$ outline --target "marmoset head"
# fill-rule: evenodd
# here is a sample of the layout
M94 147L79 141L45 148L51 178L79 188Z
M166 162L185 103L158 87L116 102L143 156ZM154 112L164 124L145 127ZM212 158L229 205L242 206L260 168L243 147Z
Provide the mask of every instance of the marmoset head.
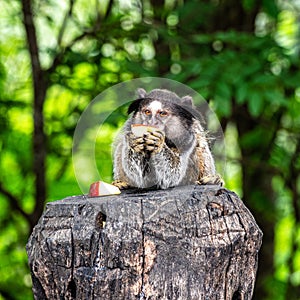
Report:
M181 142L181 140L189 136L191 127L194 121L200 114L194 109L192 97L188 96L181 98L174 93L167 90L155 89L147 94L145 90L139 88L138 93L138 99L134 101L131 104L128 109L128 114L133 113L132 118L132 124L140 124L154 126L164 133L167 139L168 139L174 143Z

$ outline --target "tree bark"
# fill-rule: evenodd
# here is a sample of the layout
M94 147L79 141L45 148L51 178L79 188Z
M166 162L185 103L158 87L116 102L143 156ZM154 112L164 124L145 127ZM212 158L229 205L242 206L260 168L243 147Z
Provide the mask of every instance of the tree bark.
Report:
M46 160L46 138L44 130L44 119L43 110L48 84L46 79L46 75L41 66L36 30L32 9L32 1L28 0L22 0L22 5L23 21L26 34L31 63L33 86L33 92L34 96L33 103L33 123L34 127L33 134L33 172L35 176L35 203L34 208L28 219L31 230L40 217L43 211L46 198L46 168L45 164Z
M83 196L70 197L60 201L49 203L39 222L33 231L27 245L27 249L33 282L34 299L219 299L251 299L253 291L258 261L258 253L262 239L262 234L251 214L237 195L223 188L215 186L185 186L166 190L128 190L117 196L90 198Z

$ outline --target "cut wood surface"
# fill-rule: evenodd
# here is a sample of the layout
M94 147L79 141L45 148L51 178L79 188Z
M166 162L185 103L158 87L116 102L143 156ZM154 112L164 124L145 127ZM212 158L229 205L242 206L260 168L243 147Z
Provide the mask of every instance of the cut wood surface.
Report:
M223 188L215 186L184 186L165 190L133 190L123 191L121 195L96 198L89 198L85 196L76 196L53 202L47 204L46 210L35 227L27 244L27 251L32 275L34 299L206 299L251 299L254 286L258 260L258 253L262 239L262 234L251 214L237 195Z

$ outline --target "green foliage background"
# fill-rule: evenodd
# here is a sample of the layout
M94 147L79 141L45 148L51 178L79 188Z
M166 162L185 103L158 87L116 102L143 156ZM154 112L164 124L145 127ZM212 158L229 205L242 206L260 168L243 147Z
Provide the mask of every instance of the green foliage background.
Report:
M80 193L72 168L72 139L74 130L81 113L97 94L117 83L135 78L150 76L170 78L192 87L209 101L210 107L217 113L225 133L227 161L225 179L226 187L238 193L254 215L264 234L254 299L300 299L300 157L300 52L300 3L295 0L280 1L266 0L188 0L138 0L134 1L86 0L21 0L0 1L0 255L0 299L32 299L31 282L25 249L25 245L32 228L37 221L46 202ZM110 142L125 116L121 111L109 119L96 146L102 156L99 168L105 180L111 181ZM24 21L32 10L33 28ZM111 110L109 104L103 104L103 112ZM45 161L45 170L38 164Z

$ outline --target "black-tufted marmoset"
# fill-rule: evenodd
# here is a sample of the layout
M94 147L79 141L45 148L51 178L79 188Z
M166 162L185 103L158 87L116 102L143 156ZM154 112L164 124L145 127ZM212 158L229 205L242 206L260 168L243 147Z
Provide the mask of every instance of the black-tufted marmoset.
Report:
M214 160L208 145L207 135L200 122L200 115L194 106L192 97L188 96L180 97L176 94L168 90L154 89L148 93L143 89L138 89L138 99L132 102L128 109L129 118L115 140L113 153L114 161L114 185L122 189L131 187L144 188L154 187L161 189L182 185L195 184L212 184L223 185L223 180L216 172ZM136 136L132 131L132 126L137 124L152 126L155 130L146 132L141 136Z

